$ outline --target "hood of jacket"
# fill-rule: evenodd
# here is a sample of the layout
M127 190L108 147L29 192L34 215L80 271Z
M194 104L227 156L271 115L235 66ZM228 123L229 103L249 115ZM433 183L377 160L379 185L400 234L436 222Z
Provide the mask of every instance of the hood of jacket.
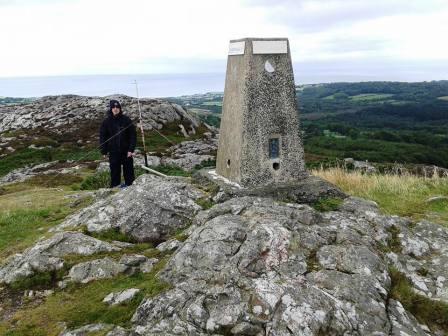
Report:
M122 111L122 107L119 101L117 100L111 100L110 99L109 104L108 116L113 118L115 117L112 112L112 107L117 106L120 108L120 112L119 113L116 117L120 117L123 113Z

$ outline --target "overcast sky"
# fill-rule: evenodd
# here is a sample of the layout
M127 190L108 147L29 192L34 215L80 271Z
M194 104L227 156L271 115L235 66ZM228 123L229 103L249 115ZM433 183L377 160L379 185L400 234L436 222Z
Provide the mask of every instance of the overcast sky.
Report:
M227 0L223 1L205 0L33 0L0 0L0 77L29 76L103 74L190 73L223 73L225 69L229 40L244 37L289 37L296 80L303 83L339 81L376 80L402 80L410 81L448 79L448 0Z

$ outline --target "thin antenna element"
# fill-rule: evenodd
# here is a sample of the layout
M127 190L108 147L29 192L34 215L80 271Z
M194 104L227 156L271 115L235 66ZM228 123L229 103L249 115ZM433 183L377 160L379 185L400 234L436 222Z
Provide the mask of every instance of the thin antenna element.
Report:
M139 97L138 85L137 80L134 80L134 82L136 89L137 100L139 113L139 123L142 136L143 148L143 152L144 156L145 166L148 167L148 163L146 151L145 137L144 134L142 116L141 108L140 104Z

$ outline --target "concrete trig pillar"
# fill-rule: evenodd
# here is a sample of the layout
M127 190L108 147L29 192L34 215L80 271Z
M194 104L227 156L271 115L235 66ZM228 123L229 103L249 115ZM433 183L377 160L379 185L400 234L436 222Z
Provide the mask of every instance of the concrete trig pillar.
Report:
M229 49L218 151L216 173L244 187L255 187L278 183L295 182L305 175L304 153L299 128L299 119L296 98L295 85L288 38L246 38L231 41Z

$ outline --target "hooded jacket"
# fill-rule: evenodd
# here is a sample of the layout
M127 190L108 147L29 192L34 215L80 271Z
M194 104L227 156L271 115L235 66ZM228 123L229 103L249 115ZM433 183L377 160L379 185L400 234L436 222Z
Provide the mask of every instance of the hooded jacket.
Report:
M100 150L103 155L109 154L114 154L130 152L134 152L136 144L136 129L131 119L125 115L123 115L121 107L118 101L111 100L107 118L102 123L100 129ZM118 104L120 107L120 113L115 117L112 112L112 108L113 104Z

